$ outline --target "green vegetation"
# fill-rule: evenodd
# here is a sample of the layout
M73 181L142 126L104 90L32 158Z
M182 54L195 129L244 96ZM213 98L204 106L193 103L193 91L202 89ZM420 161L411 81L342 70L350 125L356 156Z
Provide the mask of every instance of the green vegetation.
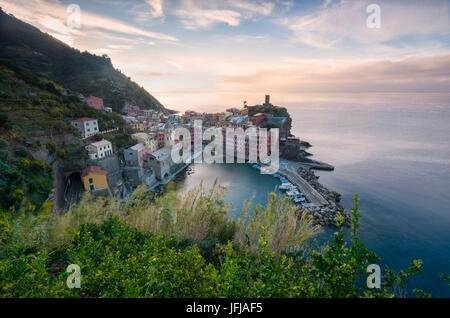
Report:
M248 110L248 115L251 116L256 115L254 114L261 113L270 114L276 117L286 117L289 119L287 120L289 129L293 128L292 127L292 120L286 108L278 106L256 105L254 106L247 106ZM272 127L268 127L266 128L270 128Z
M86 96L93 95L103 98L106 106L112 107L115 111L120 112L125 102L138 105L145 109L156 109L165 111L164 107L142 87L114 68L108 56L98 56L74 49L47 34L43 33L38 29L11 16L0 10L0 44L2 48L0 52L0 59L6 60L30 70L42 77L46 78L75 92L80 93ZM57 94L57 85L49 82L41 89Z
M42 161L30 159L26 156L17 161L18 158L14 158L8 162L0 160L0 211L4 211L10 209L18 210L23 206L27 206L30 211L40 207L46 199L52 187L53 182L52 169L48 164Z
M266 208L259 206L253 212L254 216L250 217L247 208L244 219L234 220L227 217L228 206L222 199L224 194L214 188L206 192L200 188L181 196L171 192L159 197L147 194L141 185L125 204L107 199L94 199L88 196L65 216L52 217L46 211L36 215L24 213L14 218L0 219L0 293L2 297L392 297L401 295L408 277L420 273L421 261L414 261L411 267L398 273L385 268L381 289L367 289L365 269L369 263L380 261L378 257L362 244L358 237L359 214L357 196L353 211L353 229L349 234L341 227L327 246L317 249L311 247L310 240L318 230L307 217L299 217L288 201L271 194ZM65 286L68 275L65 270L69 264L78 264L81 269L81 289L70 289ZM417 290L418 296L429 296Z
M56 136L75 132L69 122L69 118L90 117L98 119L100 128L104 130L118 127L122 128L126 125L120 115L116 113L107 113L98 111L82 103L78 96L72 95L56 84L36 76L32 72L17 66L9 62L0 60L0 112L4 115L0 116L0 122L7 123L0 126L0 133L4 134L2 139L13 139L19 136L24 138L46 136Z

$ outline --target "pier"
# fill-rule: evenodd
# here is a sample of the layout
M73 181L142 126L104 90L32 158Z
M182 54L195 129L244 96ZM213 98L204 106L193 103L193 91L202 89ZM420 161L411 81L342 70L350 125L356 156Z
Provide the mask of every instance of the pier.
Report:
M299 175L297 170L304 165L298 162L294 162L284 159L280 159L280 165L279 172L283 175L301 191L309 202L310 202L309 206L316 207L327 205L328 201L316 190L305 180Z

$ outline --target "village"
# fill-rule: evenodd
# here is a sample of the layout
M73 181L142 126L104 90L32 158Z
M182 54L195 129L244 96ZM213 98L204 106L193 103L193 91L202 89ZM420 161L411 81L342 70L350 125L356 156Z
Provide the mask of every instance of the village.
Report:
M245 161L255 168L260 169L265 165L249 162L249 153L255 150L247 138L240 140L232 136L233 140L228 140L225 132L226 128L279 128L280 172L273 175L281 180L280 189L287 191L286 195L303 208L307 209L318 222L325 224L333 222L338 212L342 210L338 203L339 195L329 191L317 182L310 168L332 170L332 166L305 158L309 155L305 150L309 145L290 133L290 116L275 116L277 106L270 104L270 95L266 95L264 104L248 107L245 102L242 108L233 107L217 113L201 113L193 111L187 111L182 114L165 114L161 111L142 109L136 105L126 104L122 110L122 116L130 133L132 145L120 151L107 137L96 141L98 135L105 136L116 133L117 129L101 131L97 119L84 117L72 119L70 123L78 131L88 158L84 167L65 171L64 210L66 211L79 201L84 191L88 191L94 196L107 196L125 202L130 194L141 184L145 184L148 191L159 191L179 174L187 169L191 162L201 154L192 152L189 162L175 163L171 158L172 147L181 140L171 138L175 129L184 128L191 133L191 146L194 151L194 122L201 119L203 131L209 127L218 127L222 131L224 143L231 142L237 151L241 149L245 155ZM105 107L102 98L91 96L84 99L87 105L99 111L112 112L111 107ZM267 149L271 149L272 141L269 134L267 140ZM256 113L254 108L265 110ZM323 214L328 217L323 220Z

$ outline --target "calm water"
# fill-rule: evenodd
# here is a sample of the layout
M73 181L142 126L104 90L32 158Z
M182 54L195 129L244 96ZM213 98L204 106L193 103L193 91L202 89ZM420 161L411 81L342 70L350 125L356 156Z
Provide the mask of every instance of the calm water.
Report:
M299 103L294 105L286 105L293 119L293 133L314 145L309 151L315 154L313 158L335 165L335 172L318 172L322 183L343 195L344 206L349 209L352 204L351 196L355 193L360 194L362 215L361 237L392 269L406 268L414 258L422 258L424 274L413 280L411 285L431 293L436 297L450 297L450 289L440 277L438 273L450 273L450 98L439 96L420 98L416 96L408 99L382 98L370 101L320 102ZM278 183L273 177L262 175L245 165L194 165L194 174L187 176L180 186L185 189L198 185L201 180L210 185L217 177L220 183L230 185L227 197L233 204L233 214L239 215L242 202L253 196L253 202L264 204L267 200L267 193L273 190ZM332 231L328 230L320 237L323 241Z

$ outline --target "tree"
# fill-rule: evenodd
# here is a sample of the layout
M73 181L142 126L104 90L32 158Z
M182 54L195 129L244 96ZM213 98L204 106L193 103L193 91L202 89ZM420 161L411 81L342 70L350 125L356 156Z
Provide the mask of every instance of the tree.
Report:
M8 115L7 114L2 112L1 114L0 112L0 129L7 130L11 129L11 122Z

